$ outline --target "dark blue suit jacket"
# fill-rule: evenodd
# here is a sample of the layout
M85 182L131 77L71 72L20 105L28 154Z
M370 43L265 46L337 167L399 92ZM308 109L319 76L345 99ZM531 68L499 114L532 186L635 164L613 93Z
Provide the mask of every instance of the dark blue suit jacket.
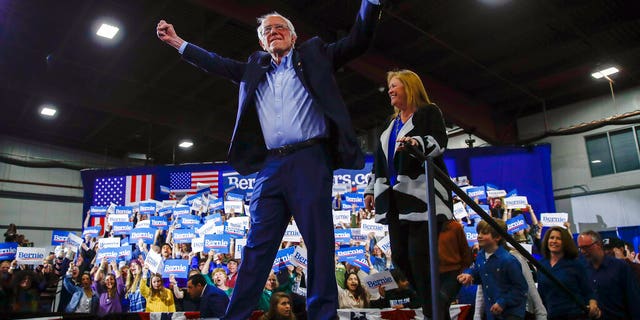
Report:
M380 6L371 4L366 0L362 0L361 7L353 27L347 36L333 43L326 43L318 37L314 37L295 47L293 55L293 64L297 75L311 96L316 106L322 110L326 119L329 133L332 168L343 168L358 169L364 166L364 156L359 147L346 106L342 98L333 73L350 60L366 51L372 38L380 10ZM183 53L183 58L206 71L229 79L239 85L239 97L238 110L232 139L228 154L229 163L241 174L245 175L261 170L267 155L267 149L258 119L255 103L255 93L260 82L264 81L266 73L270 67L271 56L265 51L254 52L245 63L220 56L189 43Z
M201 298L199 304L200 316L204 318L213 317L221 317L225 314L227 307L229 303L229 299L226 293L220 289L214 286L207 285Z

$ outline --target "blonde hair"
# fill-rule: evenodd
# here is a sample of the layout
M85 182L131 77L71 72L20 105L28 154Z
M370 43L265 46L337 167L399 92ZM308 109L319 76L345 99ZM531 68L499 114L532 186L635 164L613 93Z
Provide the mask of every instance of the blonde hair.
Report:
M404 69L387 72L387 86L393 78L398 79L403 84L406 96L407 96L407 106L414 106L417 108L421 108L426 106L432 104L420 78L416 73L410 70ZM394 106L394 112L392 119L398 116L400 110Z

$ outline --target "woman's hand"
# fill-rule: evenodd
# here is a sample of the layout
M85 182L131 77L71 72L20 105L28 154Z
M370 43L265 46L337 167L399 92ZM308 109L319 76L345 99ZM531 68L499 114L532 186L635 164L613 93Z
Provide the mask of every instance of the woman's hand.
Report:
M419 144L417 140L411 137L401 137L396 140L396 141L400 143L396 151L404 151L408 150L408 149L407 145L416 146L416 148Z

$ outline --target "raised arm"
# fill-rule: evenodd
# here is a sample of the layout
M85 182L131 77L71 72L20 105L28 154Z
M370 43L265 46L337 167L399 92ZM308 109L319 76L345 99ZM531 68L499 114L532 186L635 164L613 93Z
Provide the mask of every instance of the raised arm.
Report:
M381 7L376 0L362 0L360 8L352 28L347 36L328 46L329 53L333 58L333 64L334 70L337 70L349 61L364 53L368 48L371 42L379 17L381 11Z

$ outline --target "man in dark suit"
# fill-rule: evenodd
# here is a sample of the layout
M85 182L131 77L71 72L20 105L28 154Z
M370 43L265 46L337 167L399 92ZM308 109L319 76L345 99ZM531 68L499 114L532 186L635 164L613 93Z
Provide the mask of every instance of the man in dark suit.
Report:
M162 20L157 25L157 35L161 40L179 50L185 60L207 71L239 84L239 102L235 126L228 155L229 163L241 174L246 175L258 171L250 208L251 214L251 225L236 284L225 319L247 319L256 304L292 213L308 249L308 266L307 308L310 319L335 319L338 305L334 266L334 240L331 210L331 193L333 170L339 168L363 168L364 157L358 145L345 104L341 97L333 72L365 51L370 44L380 11L379 0L363 0L353 27L347 36L333 43L326 43L316 36L294 47L297 37L293 24L286 18L274 12L259 18L258 36L260 45L264 51L254 52L245 63L225 58L186 42L177 35L172 25Z
M214 286L207 285L205 278L202 274L195 274L188 278L187 287L187 291L192 299L198 302L199 306L198 310L202 318L219 317L223 316L228 305L229 301L228 297L224 291Z

